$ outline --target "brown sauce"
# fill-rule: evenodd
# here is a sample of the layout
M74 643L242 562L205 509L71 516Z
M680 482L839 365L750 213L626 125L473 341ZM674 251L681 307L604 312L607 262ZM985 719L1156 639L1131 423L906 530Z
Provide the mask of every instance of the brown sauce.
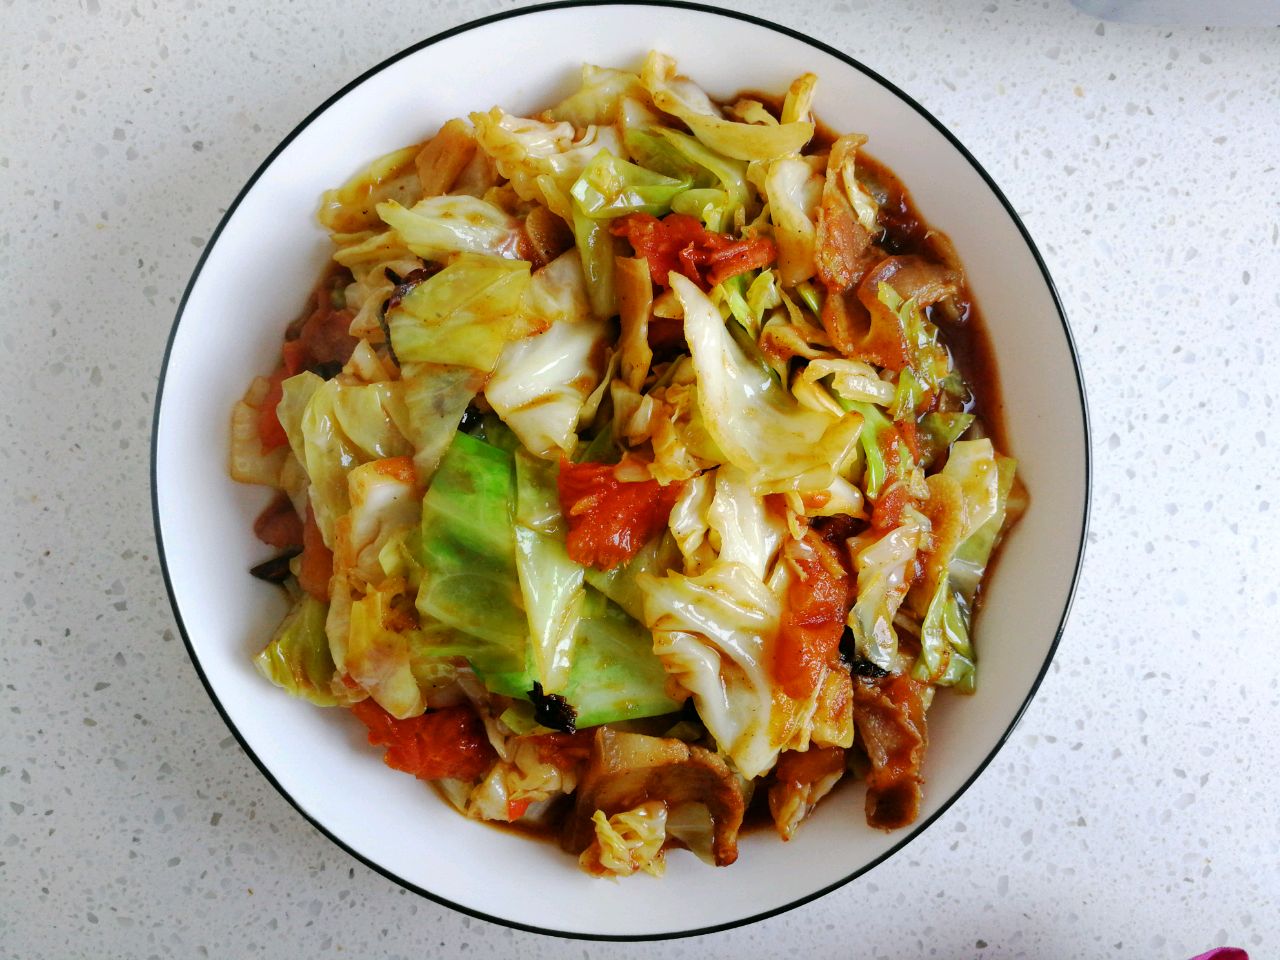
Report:
M1010 455L1004 426L1003 405L995 356L981 311L966 281L953 309L928 309L928 318L934 323L975 397L965 410L975 414L999 451ZM858 173L880 200L878 221L883 232L875 241L889 255L914 255L958 269L963 277L963 266L946 235L930 226L918 209L908 189L889 168L864 149L857 153ZM723 101L724 106L743 99L757 100L776 117L780 117L784 96L746 89ZM810 155L827 152L840 134L818 119L813 137L803 152Z
M966 410L977 416L998 450L1008 454L1003 418L1003 405L995 356L981 311L966 281L954 306L945 310L936 305L926 310L927 316L939 329L942 342L948 349L974 395ZM886 198L880 205L879 223L885 233L876 242L894 255L913 255L964 270L945 234L931 228L916 207L908 190L890 169L864 151L858 151L859 172Z

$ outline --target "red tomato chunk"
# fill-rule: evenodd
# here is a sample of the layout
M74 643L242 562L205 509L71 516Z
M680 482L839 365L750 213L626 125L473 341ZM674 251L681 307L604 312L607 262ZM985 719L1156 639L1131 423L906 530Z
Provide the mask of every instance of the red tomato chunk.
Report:
M497 756L486 735L482 722L470 706L453 706L403 720L394 718L369 698L355 704L350 709L369 729L368 739L371 745L387 747L383 760L388 766L426 780L445 778L473 780L485 774Z
M665 529L672 509L681 492L681 484L660 485L656 480L638 481L618 481L612 465L593 463L577 464L562 458L558 480L559 497L569 528L566 542L568 555L577 563L606 570L630 560L644 545Z

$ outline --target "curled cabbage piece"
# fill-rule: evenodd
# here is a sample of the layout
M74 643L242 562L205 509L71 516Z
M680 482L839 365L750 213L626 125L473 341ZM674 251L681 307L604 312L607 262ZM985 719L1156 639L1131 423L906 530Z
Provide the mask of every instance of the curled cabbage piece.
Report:
M629 876L641 870L653 876L661 876L665 869L663 849L666 838L667 806L659 801L648 801L632 809L608 816L598 809L592 816L596 837L579 858L580 868L594 876L615 878Z
M686 335L698 380L697 397L705 428L729 463L743 470L755 491L810 490L827 488L836 474L833 465L843 464L851 453L861 426L860 416L837 417L802 408L762 365L751 360L730 334L718 310L695 284L673 271L669 280L684 309Z
M858 655L870 661L878 667L892 672L897 669L897 635L894 625L894 618L911 584L911 567L926 530L923 517L916 522L907 522L859 549L854 557L857 574L857 598L848 618L848 624L853 631Z
M411 146L393 152L377 159L350 179L341 188L324 192L317 217L322 225L333 234L349 234L377 228L379 223L376 207L380 202L414 203L423 195L415 161L419 151L419 146Z
M645 96L639 78L635 73L587 64L583 64L580 88L544 114L552 120L569 122L576 128L581 129L593 125L611 125L617 121L622 99L628 97Z
M778 272L784 285L792 287L812 277L817 269L815 253L817 215L823 192L824 181L811 159L795 156L778 159L768 165L763 184L774 226L774 236L779 255Z
M546 459L573 452L580 414L585 402L599 383L604 371L608 326L595 318L589 304L584 277L577 251L572 249L533 274L526 297L526 321L544 329L540 334L511 342L505 347L485 388L485 398L530 452Z
M532 806L573 792L577 784L577 773L574 765L559 765L548 759L542 746L543 738L538 736L515 737L507 742L505 756L496 763L481 782L471 791L466 806L466 814L475 819L509 822L524 819Z
M421 513L421 494L412 462L408 457L372 461L355 467L347 474L349 512L338 521L334 557L335 568L365 584L378 583L385 576L380 560L381 553L391 541L419 525Z
M378 214L401 238L410 251L423 259L443 262L451 255L464 252L518 260L528 258L525 250L526 240L519 221L501 208L482 199L463 195L430 197L419 202L409 209L394 201L379 203L377 207Z
M407 456L413 451L400 426L408 420L400 381L357 385L344 384L338 379L325 381L308 371L284 381L278 414L293 450L310 480L310 502L326 547L333 550L337 520L351 511L347 476L354 466L373 460Z
M678 179L665 176L617 157L603 149L586 167L570 189L570 194L583 214L593 219L610 219L638 211L659 217L670 211L673 199L692 185L689 178Z
M412 667L409 631L412 623L394 604L404 596L403 585L393 583L382 589L374 589L351 603L349 632L343 658L346 673L380 706L395 718L402 719L422 714L427 704ZM400 600L412 608L412 597Z
M617 132L610 126L587 126L581 133L569 122L548 122L511 115L496 107L487 113L472 113L471 119L475 127L477 141L482 151L494 160L500 173L510 179L512 188L523 200L543 203L566 222L572 221L568 189L600 150L607 150L616 155L622 152Z
M424 362L462 366L486 373L491 372L512 334L530 278L529 262L465 252L442 270L412 287L387 313L393 351L401 363Z
M639 579L645 592L645 619L654 636L654 650L670 677L693 696L699 715L721 749L745 778L751 779L767 771L794 732L775 720L775 693L769 666L769 645L777 632L781 610L778 598L747 566L738 563L718 562L697 578L675 573L663 577L643 576Z
M335 669L325 631L326 605L304 594L277 629L270 642L254 659L255 666L264 677L287 692L319 706L331 706L350 701L336 696L333 687Z
M676 74L675 60L656 52L651 52L646 59L641 74L641 81L659 109L683 121L702 143L726 156L741 160L767 160L798 153L813 136L814 128L812 122L799 120L773 125L745 123L725 120L707 95L696 84Z

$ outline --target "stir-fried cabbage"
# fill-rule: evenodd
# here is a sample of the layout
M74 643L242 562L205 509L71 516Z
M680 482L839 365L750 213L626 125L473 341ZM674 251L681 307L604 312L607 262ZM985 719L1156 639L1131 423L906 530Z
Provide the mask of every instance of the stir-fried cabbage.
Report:
M965 382L957 325L979 323L952 243L922 220L894 177L863 152L865 133L815 137L815 74L797 76L780 101L759 94L720 104L658 51L632 70L584 66L578 88L552 107L519 117L500 106L446 121L429 140L379 158L323 199L318 217L333 241L332 261L287 333L269 377L257 377L231 413L231 476L278 492L253 529L278 552L252 572L285 588L293 607L255 663L271 682L317 704L351 706L395 767L435 781L453 807L470 817L558 829L562 846L598 877L663 872L665 850L683 846L710 864L730 865L752 792L764 789L778 834L788 840L845 774L866 779L868 825L892 830L919 813L929 707L937 688L974 693L981 651L973 620L994 549L1027 502L978 404L987 392Z
M571 250L533 274L525 300L526 318L533 318L535 327L546 327L540 334L507 344L484 390L486 399L527 449L541 457L555 457L573 452L581 409L602 378L607 326L592 315L577 251Z
M793 156L778 159L768 165L764 181L764 189L775 226L775 238L779 251L778 270L783 283L789 287L811 278L816 271L815 248L817 211L821 196L824 180L809 158Z
M471 791L466 808L467 815L477 819L509 822L522 819L532 804L541 804L553 798L573 792L578 781L573 769L564 769L542 759L537 741L526 736L511 740L507 750L508 756L496 763L483 780Z
M744 777L753 778L768 770L783 745L773 722L775 692L767 659L768 641L777 631L780 612L778 597L745 565L721 561L697 578L675 573L659 578L647 575L640 580L646 592L645 608L646 622L654 634L654 649L670 677L692 695L701 721Z
M412 288L388 314L391 341L399 362L426 362L467 367L486 373L491 371L508 342L530 281L529 262L465 252L442 270Z
M348 234L376 228L378 224L377 203L393 201L412 204L421 196L422 190L415 163L419 150L418 146L411 146L380 157L338 189L327 191L323 197L317 219L334 234Z
M654 876L661 876L664 871L663 846L666 839L667 808L662 802L651 801L608 818L602 811L596 811L592 818L595 825L596 840L580 855L580 863L586 872L599 876L622 877L629 876L641 870Z
M367 691L372 699L394 717L403 718L420 715L427 705L412 667L410 637L387 622L396 616L391 604L399 592L394 589L388 590L373 589L351 604L349 633L345 653L345 668L349 677Z
M761 365L752 361L730 335L719 314L704 293L683 276L673 273L670 281L684 309L686 335L698 378L698 399L706 429L730 463L744 471L754 489L820 489L829 485L838 466L848 458L862 423L858 416L833 417L801 408Z
M347 701L335 695L332 683L335 670L324 628L327 612L326 605L304 594L276 631L271 641L255 658L255 666L264 677L294 695L321 706L333 706Z
M857 599L849 615L848 623L854 634L858 655L885 670L894 670L897 665L897 635L894 625L894 618L910 586L910 568L926 530L922 522L909 522L892 530L860 549L855 558L857 574Z
M283 397L277 410L292 449L310 479L310 501L326 546L333 549L337 521L351 510L347 476L355 466L369 461L409 455L413 452L400 427L409 419L400 381L347 386L336 379L326 381L307 371L283 382Z
M634 73L586 64L582 70L582 83L577 91L545 113L552 120L571 122L575 128L584 128L593 125L612 125L618 118L621 99L642 93L639 77Z
M463 195L430 197L407 209L393 201L379 203L377 210L382 220L394 229L413 253L425 259L444 262L450 255L464 252L522 260L522 235L520 222L499 207L478 198Z
M696 137L710 148L730 157L741 160L768 160L799 152L813 135L814 127L811 122L799 120L775 125L750 124L724 120L719 111L702 90L689 81L676 75L674 59L652 52L645 61L641 79L657 107L685 122Z
M527 613L534 671L545 693L561 693L568 682L573 645L581 617L584 576L583 567L569 558L564 541L565 526L556 502L554 466L518 450L515 456L517 495L515 523L516 568Z

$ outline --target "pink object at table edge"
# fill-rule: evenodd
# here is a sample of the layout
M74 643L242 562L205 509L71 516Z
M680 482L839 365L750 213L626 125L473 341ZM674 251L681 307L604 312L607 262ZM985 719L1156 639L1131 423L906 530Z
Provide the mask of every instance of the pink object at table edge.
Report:
M1248 954L1243 949L1232 947L1220 947L1192 958L1190 960L1249 960Z

